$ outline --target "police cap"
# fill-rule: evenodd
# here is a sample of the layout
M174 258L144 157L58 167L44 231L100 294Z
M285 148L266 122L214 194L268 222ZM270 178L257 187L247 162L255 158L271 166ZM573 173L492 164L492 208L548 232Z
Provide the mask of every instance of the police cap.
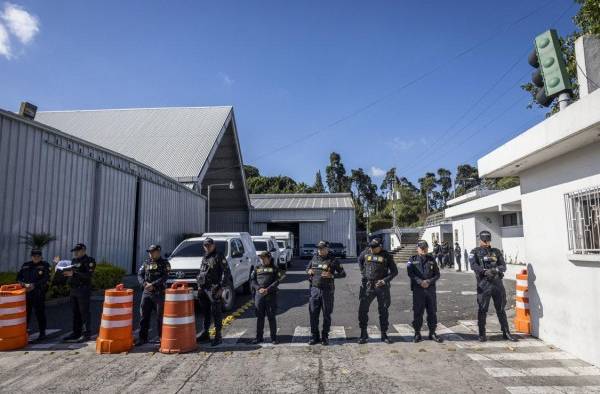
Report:
M329 246L329 243L326 241L322 240L317 244L317 248L321 249L326 248L330 247Z
M426 249L428 248L428 244L426 240L419 240L417 243L417 247L421 249Z
M147 252L161 251L161 246L159 245L153 244L148 247Z
M380 238L373 238L369 243L369 247L374 248L380 247L382 246L382 242Z
M491 234L489 231L485 230L479 233L479 237L481 241L487 242L491 241Z
M32 249L31 252L31 256L40 256L42 255L42 251L41 250L36 248L37 249Z
M81 243L77 243L71 250L71 252L79 251L81 250L85 250L87 249L85 244Z

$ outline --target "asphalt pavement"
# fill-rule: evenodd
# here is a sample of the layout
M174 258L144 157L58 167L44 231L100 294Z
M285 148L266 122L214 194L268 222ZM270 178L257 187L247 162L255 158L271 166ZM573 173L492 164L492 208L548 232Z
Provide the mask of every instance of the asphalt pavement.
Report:
M438 331L446 341L442 344L426 341L416 344L411 342L412 299L405 267L399 266L400 275L392 282L389 333L395 343L388 345L380 343L376 301L371 306L369 326L370 343L362 346L355 343L359 333L357 314L360 277L355 260L344 261L347 278L337 280L330 346L308 346L308 284L304 270L305 261L295 260L286 275L279 292L278 334L282 344L250 345L255 333L256 321L250 295L238 295L235 309L226 319L225 342L215 348L202 344L196 352L177 355L160 354L152 344L118 355L96 355L94 342L73 345L61 344L56 335L68 333L70 322L69 304L48 306L49 328L56 330L55 336L40 344L30 345L24 350L0 353L0 392L168 392L222 392L226 393L279 392L362 392L441 393L487 392L536 393L600 392L600 369L585 363L542 341L523 335L517 344L502 341L492 306L488 320L490 341L483 344L476 341L476 312L475 279L472 272L460 273L444 270L438 285ZM92 301L94 327L98 326L102 297L97 295ZM514 281L505 280L510 305L514 305ZM139 290L136 294L136 309L140 298ZM509 320L514 312L509 308ZM197 327L202 317L197 315ZM133 326L137 326L137 312Z

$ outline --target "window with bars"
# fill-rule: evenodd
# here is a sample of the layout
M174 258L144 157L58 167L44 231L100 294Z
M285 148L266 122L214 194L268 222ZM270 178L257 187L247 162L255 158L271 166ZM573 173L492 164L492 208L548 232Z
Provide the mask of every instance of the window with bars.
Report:
M579 254L600 254L600 186L565 194L565 200L569 248L572 253Z

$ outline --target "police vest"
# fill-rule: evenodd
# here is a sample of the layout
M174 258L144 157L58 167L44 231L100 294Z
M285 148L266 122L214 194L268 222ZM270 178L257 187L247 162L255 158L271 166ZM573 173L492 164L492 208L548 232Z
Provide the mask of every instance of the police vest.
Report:
M498 256L500 256L500 251L495 248L483 248L479 247L481 248L477 248L476 253L482 268L486 269L497 268Z
M365 279L372 281L380 280L384 278L388 275L388 268L386 256L382 255L372 254L369 253L364 256L364 271Z
M218 254L211 254L213 255L205 256L203 259L197 279L198 286L209 287L213 285L220 285L223 273L223 269L222 264L227 264L226 262L222 263L223 257Z
M277 269L271 266L267 267L268 266L261 266L256 268L255 272L256 274L256 280L260 288L265 288L269 286L277 280L278 280Z
M167 275L170 267L168 260L160 259L156 261L152 260L146 260L144 263L144 281L150 283L155 281Z
M435 260L434 260L433 256L429 254L421 258L417 255L410 257L409 261L412 265L416 266L419 271L423 274L423 279L430 279L435 276L434 271L436 264ZM425 263L423 266L423 262Z
M72 260L72 269L74 273L90 274L88 277L82 277L78 275L74 275L71 277L69 282L71 287L91 287L92 282L91 275L95 269L96 263L94 259L86 255L80 258L76 258Z
M33 291L39 290L44 291L47 286L49 278L49 266L47 262L43 261L38 264L36 264L31 261L23 264L20 273L20 279L25 283L40 285L39 281L44 280L44 283L41 283L42 288L36 287Z
M329 258L322 259L319 257L314 257L311 262L310 268L313 270L312 282L311 282L313 286L321 288L322 287L332 287L334 278L324 278L320 275L324 272L329 272L334 275L334 267L333 265L334 261Z

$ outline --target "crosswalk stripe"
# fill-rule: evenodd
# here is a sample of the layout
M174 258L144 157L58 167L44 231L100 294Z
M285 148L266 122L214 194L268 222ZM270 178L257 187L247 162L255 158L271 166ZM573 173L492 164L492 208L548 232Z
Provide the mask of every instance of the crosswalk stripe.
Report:
M520 340L519 342L497 341L480 342L470 341L456 343L456 346L460 348L470 349L485 348L514 348L537 347L541 347L548 346L547 344L541 341L533 340Z
M330 341L334 341L338 342L346 340L346 334L344 326L331 326L330 329L329 337Z
M243 328L243 330L232 331L228 332L226 336L223 337L223 342L218 346L231 346L237 344L237 343L241 337L245 334L247 330Z
M465 338L456 333L452 330L441 323L438 323L436 331L437 334L441 336L443 335L445 340L446 339L453 341L465 341Z
M411 342L414 336L414 331L413 327L408 324L394 324L393 326L398 333L401 340L405 342Z
M543 368L483 368L491 377L512 377L535 376L600 376L600 369L593 367L547 367Z
M60 329L46 329L46 335L49 336L50 336L61 331ZM29 336L29 341L33 341L37 339L39 335L39 332L36 332L30 335Z
M470 353L466 355L474 361L527 361L562 360L577 359L566 352L558 352L543 352L521 353L491 353L487 354L475 353Z
M505 388L512 394L557 394L596 393L600 393L600 386L510 386Z
M370 339L376 340L380 340L381 338L381 333L378 327L374 325L369 325L371 326L367 326L367 332Z
M311 337L310 327L302 326L297 326L294 331L294 334L292 340L292 344L290 345L294 346L305 345Z

